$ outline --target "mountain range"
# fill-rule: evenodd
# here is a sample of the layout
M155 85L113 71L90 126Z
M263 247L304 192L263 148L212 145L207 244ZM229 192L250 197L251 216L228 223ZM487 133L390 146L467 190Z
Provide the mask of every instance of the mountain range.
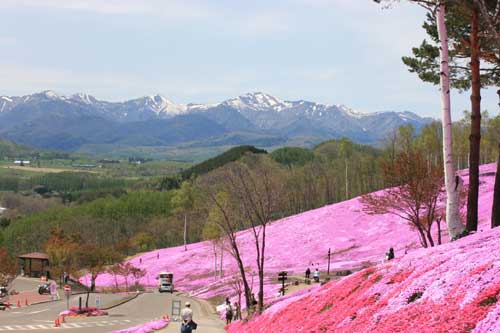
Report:
M110 102L99 100L87 94L64 96L51 91L17 97L0 96L0 138L40 148L73 151L78 151L90 146L96 148L103 145L108 147L168 146L186 145L196 147L250 144L265 147L272 147L290 144L309 146L328 139L347 137L359 143L376 144L393 129L403 125L411 124L418 130L433 119L421 117L413 113L388 111L372 113L359 113L343 105L328 105L303 100L285 101L261 92L250 93L215 104L177 104L160 95L148 96L121 102Z

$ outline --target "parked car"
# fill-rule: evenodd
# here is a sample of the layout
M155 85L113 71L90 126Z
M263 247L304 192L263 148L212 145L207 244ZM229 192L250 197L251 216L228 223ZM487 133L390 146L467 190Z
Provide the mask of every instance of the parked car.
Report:
M8 292L7 287L3 286L0 286L0 298L4 297L8 295Z

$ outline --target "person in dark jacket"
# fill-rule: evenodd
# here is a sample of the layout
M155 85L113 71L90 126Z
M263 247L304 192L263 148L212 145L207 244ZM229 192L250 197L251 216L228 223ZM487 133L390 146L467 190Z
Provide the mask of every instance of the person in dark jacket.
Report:
M306 271L305 272L305 277L306 279L310 279L310 277L311 271L309 267L308 267Z
M233 308L229 299L227 297L226 299L225 310L226 324L230 324L232 322L233 316Z
M243 319L241 317L241 308L239 302L237 302L236 301L235 306L234 321L235 320Z
M390 248L388 253L386 253L386 260L389 260L387 261L394 259L395 257L394 250L392 247Z

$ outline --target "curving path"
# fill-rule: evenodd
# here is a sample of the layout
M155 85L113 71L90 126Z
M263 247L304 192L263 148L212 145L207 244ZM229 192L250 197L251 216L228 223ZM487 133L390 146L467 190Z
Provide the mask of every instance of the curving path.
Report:
M223 323L209 305L204 301L187 297L181 294L173 294L145 293L130 301L113 309L108 310L110 316L85 318L67 318L66 322L58 328L54 328L54 321L57 315L66 308L66 301L59 301L34 305L28 307L14 308L10 310L0 312L0 332L28 332L39 331L52 332L63 331L71 333L89 332L102 333L127 328L161 318L165 314L171 315L172 300L180 300L183 306L185 301L190 301L195 314L194 318L199 324L198 332L209 333L220 333L225 332ZM180 332L180 326L178 322L172 321L169 326L159 332ZM117 299L117 295L101 295L103 303L111 302ZM71 299L71 305L78 305L78 296L74 295ZM93 295L89 305L95 304Z

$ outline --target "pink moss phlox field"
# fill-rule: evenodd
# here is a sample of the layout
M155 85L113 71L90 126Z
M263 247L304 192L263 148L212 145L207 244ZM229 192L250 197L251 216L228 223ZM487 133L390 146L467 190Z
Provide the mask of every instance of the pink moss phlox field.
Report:
M143 324L135 326L130 328L114 331L111 333L148 333L165 328L169 323L169 320L165 319L159 319L161 320L156 320Z
M483 333L500 333L500 228L467 237L458 241L430 249L421 249L393 261L363 270L345 278L329 283L306 296L275 309L271 308L263 314L246 324L237 322L227 327L230 333L250 333L265 332L268 327L278 332L410 332L435 333L439 332L460 333L464 332Z
M275 304L266 312L283 314L283 325L289 323L296 332L308 332L337 327L333 332L365 332L373 329L382 332L405 332L410 326L414 332L459 332L461 326L464 330L481 329L475 333L495 332L488 323L496 323L500 310L495 305L477 306L487 289L496 283L498 274L498 260L494 245L490 241L469 243L481 237L488 238L496 163L480 167L479 214L479 233L460 241L421 251L416 233L402 220L392 215L368 215L363 212L360 197L310 211L273 222L267 228L266 259L265 263L266 275L265 295L267 304ZM173 271L175 288L199 297L230 296L234 302L234 292L227 283L237 271L235 262L228 252L224 254L224 279L215 279L213 275L213 246L208 241L188 245L187 252L182 246L151 251L128 261L148 272L139 282L148 286L157 286L156 276L162 271ZM287 302L290 298L275 297L280 285L275 284L277 272L285 270L290 274L302 275L307 267L320 269L323 275L327 267L326 255L330 247L332 251L331 270L360 269L367 263L380 263L373 271L367 270L328 284L323 288L297 297L301 301ZM257 291L255 248L250 231L242 231L237 236L245 266L254 273L253 291ZM103 274L96 281L98 286L114 286L114 276ZM397 260L383 264L384 254L390 247L394 247ZM239 322L230 327L233 332L258 332L245 326L238 329ZM315 318L310 322L297 322L294 316L307 321L308 315ZM283 312L280 307L296 309L294 313ZM468 171L461 171L464 181L468 183ZM477 258L470 255L470 246L474 246ZM433 324L442 321L451 324L438 327ZM421 318L421 324L413 323L411 317ZM337 288L347 288L351 293L341 292ZM268 315L264 314L258 318L264 322ZM123 279L118 278L118 283L124 285ZM461 320L456 319L458 311L461 315ZM445 234L443 242L449 242ZM81 280L88 284L89 278ZM257 327L265 328L259 322ZM289 331L284 325L282 331ZM383 195L383 190L376 193Z

